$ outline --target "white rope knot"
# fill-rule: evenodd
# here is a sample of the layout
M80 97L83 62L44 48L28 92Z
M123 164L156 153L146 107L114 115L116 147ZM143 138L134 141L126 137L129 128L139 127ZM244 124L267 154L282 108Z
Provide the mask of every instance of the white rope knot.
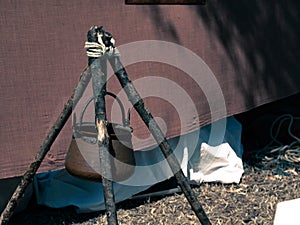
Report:
M105 46L105 45L102 40L102 34L99 34L98 32L97 36L98 42L85 42L84 48L85 48L88 57L90 57L97 58L102 56L105 54L107 54L112 55L114 52L115 47L114 49L115 40L112 37L111 40L110 39L111 44L109 47Z
M100 44L96 42L85 42L84 48L86 49L86 53L88 57L92 57L97 58L101 56L105 53L105 45L104 47Z

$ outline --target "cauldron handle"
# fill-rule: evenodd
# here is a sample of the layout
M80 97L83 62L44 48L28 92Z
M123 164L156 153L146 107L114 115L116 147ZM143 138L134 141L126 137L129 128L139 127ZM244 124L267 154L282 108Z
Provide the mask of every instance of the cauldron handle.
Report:
M118 103L119 104L122 116L122 121L124 126L129 126L130 120L130 108L128 111L128 118L126 118L125 114L125 110L123 105L120 99L114 94L110 92L106 92L106 95L112 96ZM88 106L92 101L94 98L94 96L92 96L87 102L84 106L80 115L79 125L79 129L81 128L83 117L86 110Z

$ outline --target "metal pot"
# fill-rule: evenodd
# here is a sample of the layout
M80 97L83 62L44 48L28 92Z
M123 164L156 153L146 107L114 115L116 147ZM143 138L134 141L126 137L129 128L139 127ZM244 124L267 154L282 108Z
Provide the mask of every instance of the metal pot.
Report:
M67 171L74 176L87 180L101 182L102 177L100 173L99 148L97 141L97 131L94 122L82 122L87 107L95 97L91 97L85 105L81 113L79 123L74 119L72 140L65 160L65 166ZM107 92L107 95L114 97L119 104L121 109L123 124L108 123L107 128L109 136L109 146L112 180L116 182L126 180L133 174L135 163L134 154L132 146L132 129L129 125L129 111L128 116L126 120L125 115L124 108L121 102L114 94Z

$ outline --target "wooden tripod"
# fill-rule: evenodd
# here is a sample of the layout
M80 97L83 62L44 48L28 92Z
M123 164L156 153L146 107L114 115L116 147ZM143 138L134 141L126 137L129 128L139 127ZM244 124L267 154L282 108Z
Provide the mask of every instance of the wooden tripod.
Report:
M101 43L111 50L110 55L105 52L99 57L89 57L89 66L84 71L77 86L74 90L72 95L67 102L52 128L49 132L31 164L28 169L24 174L20 182L0 217L0 225L7 224L30 182L32 182L33 178L46 155L70 116L73 108L81 97L91 77L93 78L93 88L95 99L95 122L97 130L97 138L99 149L99 157L101 168L102 182L104 189L104 195L108 224L113 225L118 223L117 219L111 175L110 167L108 158L109 154L108 148L109 136L107 132L106 109L105 105L106 83L107 76L106 72L107 68L107 61L109 62L122 87L125 91L130 101L158 143L178 183L199 220L201 224L206 225L211 224L206 214L190 186L188 181L181 169L180 165L172 151L171 147L151 114L146 108L142 99L132 83L128 77L127 73L121 62L118 52L111 41L112 36L101 28L94 26L88 31L88 42L99 42L99 37L101 37Z

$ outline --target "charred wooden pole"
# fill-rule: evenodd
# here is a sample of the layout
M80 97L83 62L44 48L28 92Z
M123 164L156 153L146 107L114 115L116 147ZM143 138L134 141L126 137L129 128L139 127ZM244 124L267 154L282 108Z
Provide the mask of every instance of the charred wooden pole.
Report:
M82 95L91 77L89 68L86 68L82 74L79 82L77 86L73 91L73 94L65 104L63 109L59 116L41 145L39 150L36 154L33 161L29 166L28 170L23 175L20 182L14 192L11 198L7 204L0 217L0 225L3 225L8 223L16 208L20 200L24 194L28 186L32 181L36 173L49 150L62 129L70 116L72 112L72 108L75 106Z
M135 109L138 113L152 134L159 145L176 179L192 208L202 225L209 225L211 224L205 212L194 193L190 186L188 181L183 172L179 163L168 142L150 112L146 108L142 99L131 81L128 77L127 73L121 62L119 52L115 48L113 54L110 55L108 59L114 71L114 72L125 91L127 95L129 100L133 105Z
M104 191L104 195L105 205L107 217L107 221L109 225L114 225L118 224L117 219L116 209L113 188L112 174L111 169L109 147L109 137L107 129L106 107L105 102L106 89L107 77L107 56L104 54L106 49L102 40L102 33L100 28L93 26L88 32L88 41L85 47L92 52L92 46L94 42L98 47L101 42L103 48L100 53L95 55L94 53L90 54L89 60L89 64L92 76L92 81L93 91L95 99L95 123L97 131L97 141L99 149L100 171L102 178L102 183Z

